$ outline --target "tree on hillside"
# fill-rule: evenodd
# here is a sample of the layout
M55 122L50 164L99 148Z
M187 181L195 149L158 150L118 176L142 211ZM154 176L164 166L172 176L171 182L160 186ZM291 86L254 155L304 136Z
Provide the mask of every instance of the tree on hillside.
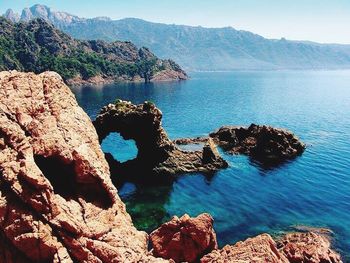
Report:
M149 83L151 80L153 76L156 71L157 67L156 68L157 63L157 59L156 58L152 58L150 59L144 59L140 60L137 64L139 75L143 78L144 78L146 83Z

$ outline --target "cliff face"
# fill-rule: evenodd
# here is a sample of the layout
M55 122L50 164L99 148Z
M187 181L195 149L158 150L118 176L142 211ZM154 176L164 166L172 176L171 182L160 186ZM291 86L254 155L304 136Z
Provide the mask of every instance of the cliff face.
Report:
M0 227L0 255L5 256L5 262L110 262L110 258L118 262L134 262L147 256L147 233L137 231L133 226L131 220L118 196L117 191L111 182L108 165L100 148L96 132L89 118L78 105L70 90L56 73L48 72L38 75L13 72L0 72Z
M127 81L142 81L177 80L187 79L186 73L174 62L170 60L162 60L156 57L151 51L146 48L138 48L130 42L117 41L110 43L98 40L88 41L75 40L66 34L60 31L43 19L30 20L27 24L23 22L14 24L8 20L0 17L0 70L15 70L28 71L38 73L48 70L53 70L57 72L68 82L73 84L88 83L100 83L111 82L120 80Z

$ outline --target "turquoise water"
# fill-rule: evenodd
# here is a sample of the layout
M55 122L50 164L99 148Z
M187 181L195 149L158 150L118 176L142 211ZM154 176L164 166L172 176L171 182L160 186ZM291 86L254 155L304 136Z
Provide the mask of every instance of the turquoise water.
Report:
M307 144L307 150L302 156L288 163L268 170L261 168L244 156L234 156L224 155L230 165L229 169L222 170L209 178L199 174L181 176L173 184L144 186L127 183L118 189L138 228L150 231L173 215L180 215L187 213L193 216L203 212L209 212L215 218L215 227L220 245L231 243L265 232L277 234L297 225L332 228L334 235L334 240L337 248L349 261L350 257L350 77L350 71L281 71L273 72L191 73L191 80L180 82L145 84L119 84L96 87L72 88L81 105L93 119L102 106L119 98L138 103L148 100L154 101L163 113L163 125L172 139L205 135L223 125L247 125L251 123L266 124L291 130ZM131 159L137 154L132 141L126 142L110 135L103 144L104 151L113 153L115 158Z

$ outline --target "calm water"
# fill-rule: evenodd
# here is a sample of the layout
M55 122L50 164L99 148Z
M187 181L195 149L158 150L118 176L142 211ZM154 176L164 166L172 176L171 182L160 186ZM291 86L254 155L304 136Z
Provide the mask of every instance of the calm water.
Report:
M350 71L288 72L277 72L193 73L190 81L182 82L147 84L122 84L99 87L85 87L73 89L80 104L93 119L102 106L119 98L137 103L147 100L153 101L163 112L163 124L171 138L203 136L223 125L247 125L251 123L264 124L287 128L297 134L308 146L306 151L302 156L291 162L270 170L265 170L251 162L247 157L223 155L230 164L230 168L217 172L211 179L199 174L181 176L174 184L155 186L136 186L127 182L119 191L138 227L150 231L173 215L181 215L185 213L195 216L203 212L208 212L215 218L215 227L220 245L231 243L265 232L275 235L294 226L301 225L331 228L334 232L335 244L340 252L350 260L350 88ZM138 152L132 141L124 141L116 136L111 135L103 143L104 151L112 153L115 158L122 160L132 159Z

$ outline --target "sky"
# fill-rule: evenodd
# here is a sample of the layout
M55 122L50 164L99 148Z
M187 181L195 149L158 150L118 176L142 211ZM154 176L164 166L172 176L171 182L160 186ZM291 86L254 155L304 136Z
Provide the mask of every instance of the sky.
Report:
M268 38L279 39L283 37L292 40L308 40L323 43L335 43L350 44L350 0L0 0L0 13L4 13L9 7L20 13L24 7L29 7L35 4L44 4L56 10L63 11L82 17L88 17L107 16L113 19L119 19L127 17L141 18L150 21L171 24L178 24L209 27L220 27L231 26L237 29L250 31Z

